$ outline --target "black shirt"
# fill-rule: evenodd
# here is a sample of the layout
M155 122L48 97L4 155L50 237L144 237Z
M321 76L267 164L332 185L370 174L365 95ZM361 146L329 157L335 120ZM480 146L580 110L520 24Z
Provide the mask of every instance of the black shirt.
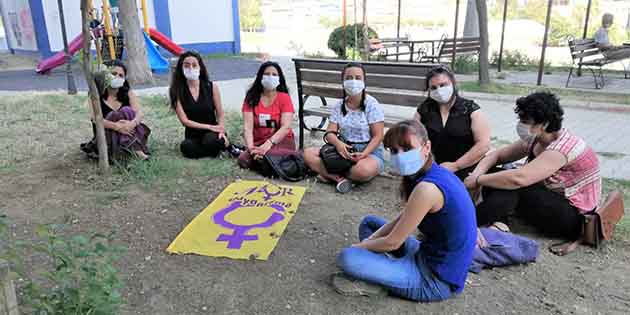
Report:
M216 125L217 123L215 107L213 95L212 81L207 84L201 83L200 86L199 95L196 101L194 99L188 88L187 89L183 100L179 101L188 119L201 124L205 124ZM185 137L188 139L201 137L210 131L186 127L185 132Z
M113 111L114 111L110 106L106 104L105 99L106 98L100 97L100 103L102 114L102 115L105 119L109 113ZM130 106L130 104L123 102L121 102L121 105L118 110L119 110L126 106Z
M471 114L481 108L473 101L457 96L455 102L450 111L446 124L443 124L440 112L440 105L434 100L428 97L416 110L420 114L421 120L427 130L429 139L431 142L434 156L437 163L449 162L453 162L457 160L472 148L475 144L473 132L471 126Z

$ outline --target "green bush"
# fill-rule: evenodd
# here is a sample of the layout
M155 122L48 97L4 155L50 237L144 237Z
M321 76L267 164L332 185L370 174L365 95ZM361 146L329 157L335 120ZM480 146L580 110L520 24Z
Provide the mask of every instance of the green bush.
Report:
M455 73L460 74L470 74L475 73L479 70L479 65L478 56L474 55L465 55L461 56L456 56L454 64L454 69Z
M336 55L340 58L345 58L344 54L343 39L345 35L346 43L346 50L352 49L356 51L362 51L366 41L363 32L363 23L356 23L358 24L347 25L345 29L345 33L344 35L344 30L343 26L337 28L330 33L328 41L328 48L335 52ZM373 29L368 27L368 38L378 38L378 34ZM357 43L355 43L355 28L357 32Z
M21 278L25 279L24 283L20 286L22 299L29 313L45 315L70 314L93 315L106 315L119 313L119 309L123 302L121 293L122 283L118 276L118 270L113 266L123 248L111 245L111 237L95 234L88 237L81 235L69 237L58 234L54 226L46 225L39 226L36 232L40 241L28 242L11 242L7 236L8 232L6 217L0 216L0 239L9 240L0 247L0 257L10 262L13 268ZM25 270L22 258L28 252L34 252L45 259L49 268L36 268L38 274L29 279Z

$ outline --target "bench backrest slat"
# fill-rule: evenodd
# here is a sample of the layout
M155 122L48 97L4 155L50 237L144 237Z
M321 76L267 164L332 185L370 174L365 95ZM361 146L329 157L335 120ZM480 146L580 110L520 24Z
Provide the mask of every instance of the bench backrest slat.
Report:
M416 90L420 89L424 90L426 83L425 77L413 76L400 76L376 73L368 73L366 80L366 85L369 87L373 87L395 89ZM339 71L305 69L301 69L301 81L330 83L337 82L341 85L341 72Z
M362 62L367 74L366 83L368 93L378 99L380 103L405 106L417 106L425 99L426 81L426 75L430 69L436 66L436 64L377 62ZM338 60L304 59L294 58L298 80L298 86L304 95L338 98L342 97L341 71L348 61Z
M422 103L426 98L426 96L420 93L393 93L382 90L377 90L371 89L368 85L367 89L367 93L374 97L382 104L387 104L403 106L415 107ZM321 96L329 98L334 98L341 99L343 94L341 86L323 85L312 85L305 83L302 88L304 94L306 95Z
M601 51L599 48L597 43L592 39L576 39L568 41L571 55L572 59L575 60L581 59L589 57L601 55Z

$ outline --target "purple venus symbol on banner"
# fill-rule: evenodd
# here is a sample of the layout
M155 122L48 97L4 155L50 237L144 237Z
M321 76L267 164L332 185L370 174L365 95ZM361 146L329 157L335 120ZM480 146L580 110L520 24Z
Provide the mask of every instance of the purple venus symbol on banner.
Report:
M240 249L244 241L251 241L258 240L258 235L250 235L246 234L250 229L257 228L269 227L285 218L282 214L275 212L265 221L261 223L250 225L238 225L226 221L225 216L234 211L242 207L242 203L239 201L234 201L226 207L215 213L212 218L215 223L223 227L234 230L232 234L220 234L216 240L228 242L227 244L227 248L232 249ZM285 212L285 209L280 205L273 204L268 207L270 207L277 211Z

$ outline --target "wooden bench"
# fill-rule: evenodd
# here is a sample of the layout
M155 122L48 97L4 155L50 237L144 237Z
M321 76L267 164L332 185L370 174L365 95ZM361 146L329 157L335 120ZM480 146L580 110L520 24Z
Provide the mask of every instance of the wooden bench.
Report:
M602 68L606 65L616 62L622 62L624 69L624 76L626 79L630 78L629 69L622 61L624 59L610 59L603 55L596 42L592 39L573 39L568 42L571 55L572 63L568 77L565 86L567 89L575 68L582 67L587 69L592 73L594 80L596 89L600 89L605 85L604 74Z
M479 37L469 37L457 38L454 42L452 38L446 38L445 36L441 39L437 54L426 54L421 56L419 62L427 62L440 63L446 60L450 60L453 55L453 51L455 51L455 56L479 54L481 43Z
M344 60L310 59L300 58L294 58L298 92L299 109L298 113L299 123L299 146L301 150L304 145L304 129L315 131L323 131L328 117L331 113L331 108L327 106L326 98L333 98L340 99L342 95L341 70L350 61ZM374 97L382 104L415 107L425 100L426 80L426 73L437 64L405 63L378 62L363 62L367 75L366 82L367 92ZM319 126L311 128L307 127L304 118L308 116L315 116L322 117ZM385 126L390 127L399 121L412 118L413 117L391 116L385 116ZM322 105L318 107L304 108L307 101L310 96L320 98Z

